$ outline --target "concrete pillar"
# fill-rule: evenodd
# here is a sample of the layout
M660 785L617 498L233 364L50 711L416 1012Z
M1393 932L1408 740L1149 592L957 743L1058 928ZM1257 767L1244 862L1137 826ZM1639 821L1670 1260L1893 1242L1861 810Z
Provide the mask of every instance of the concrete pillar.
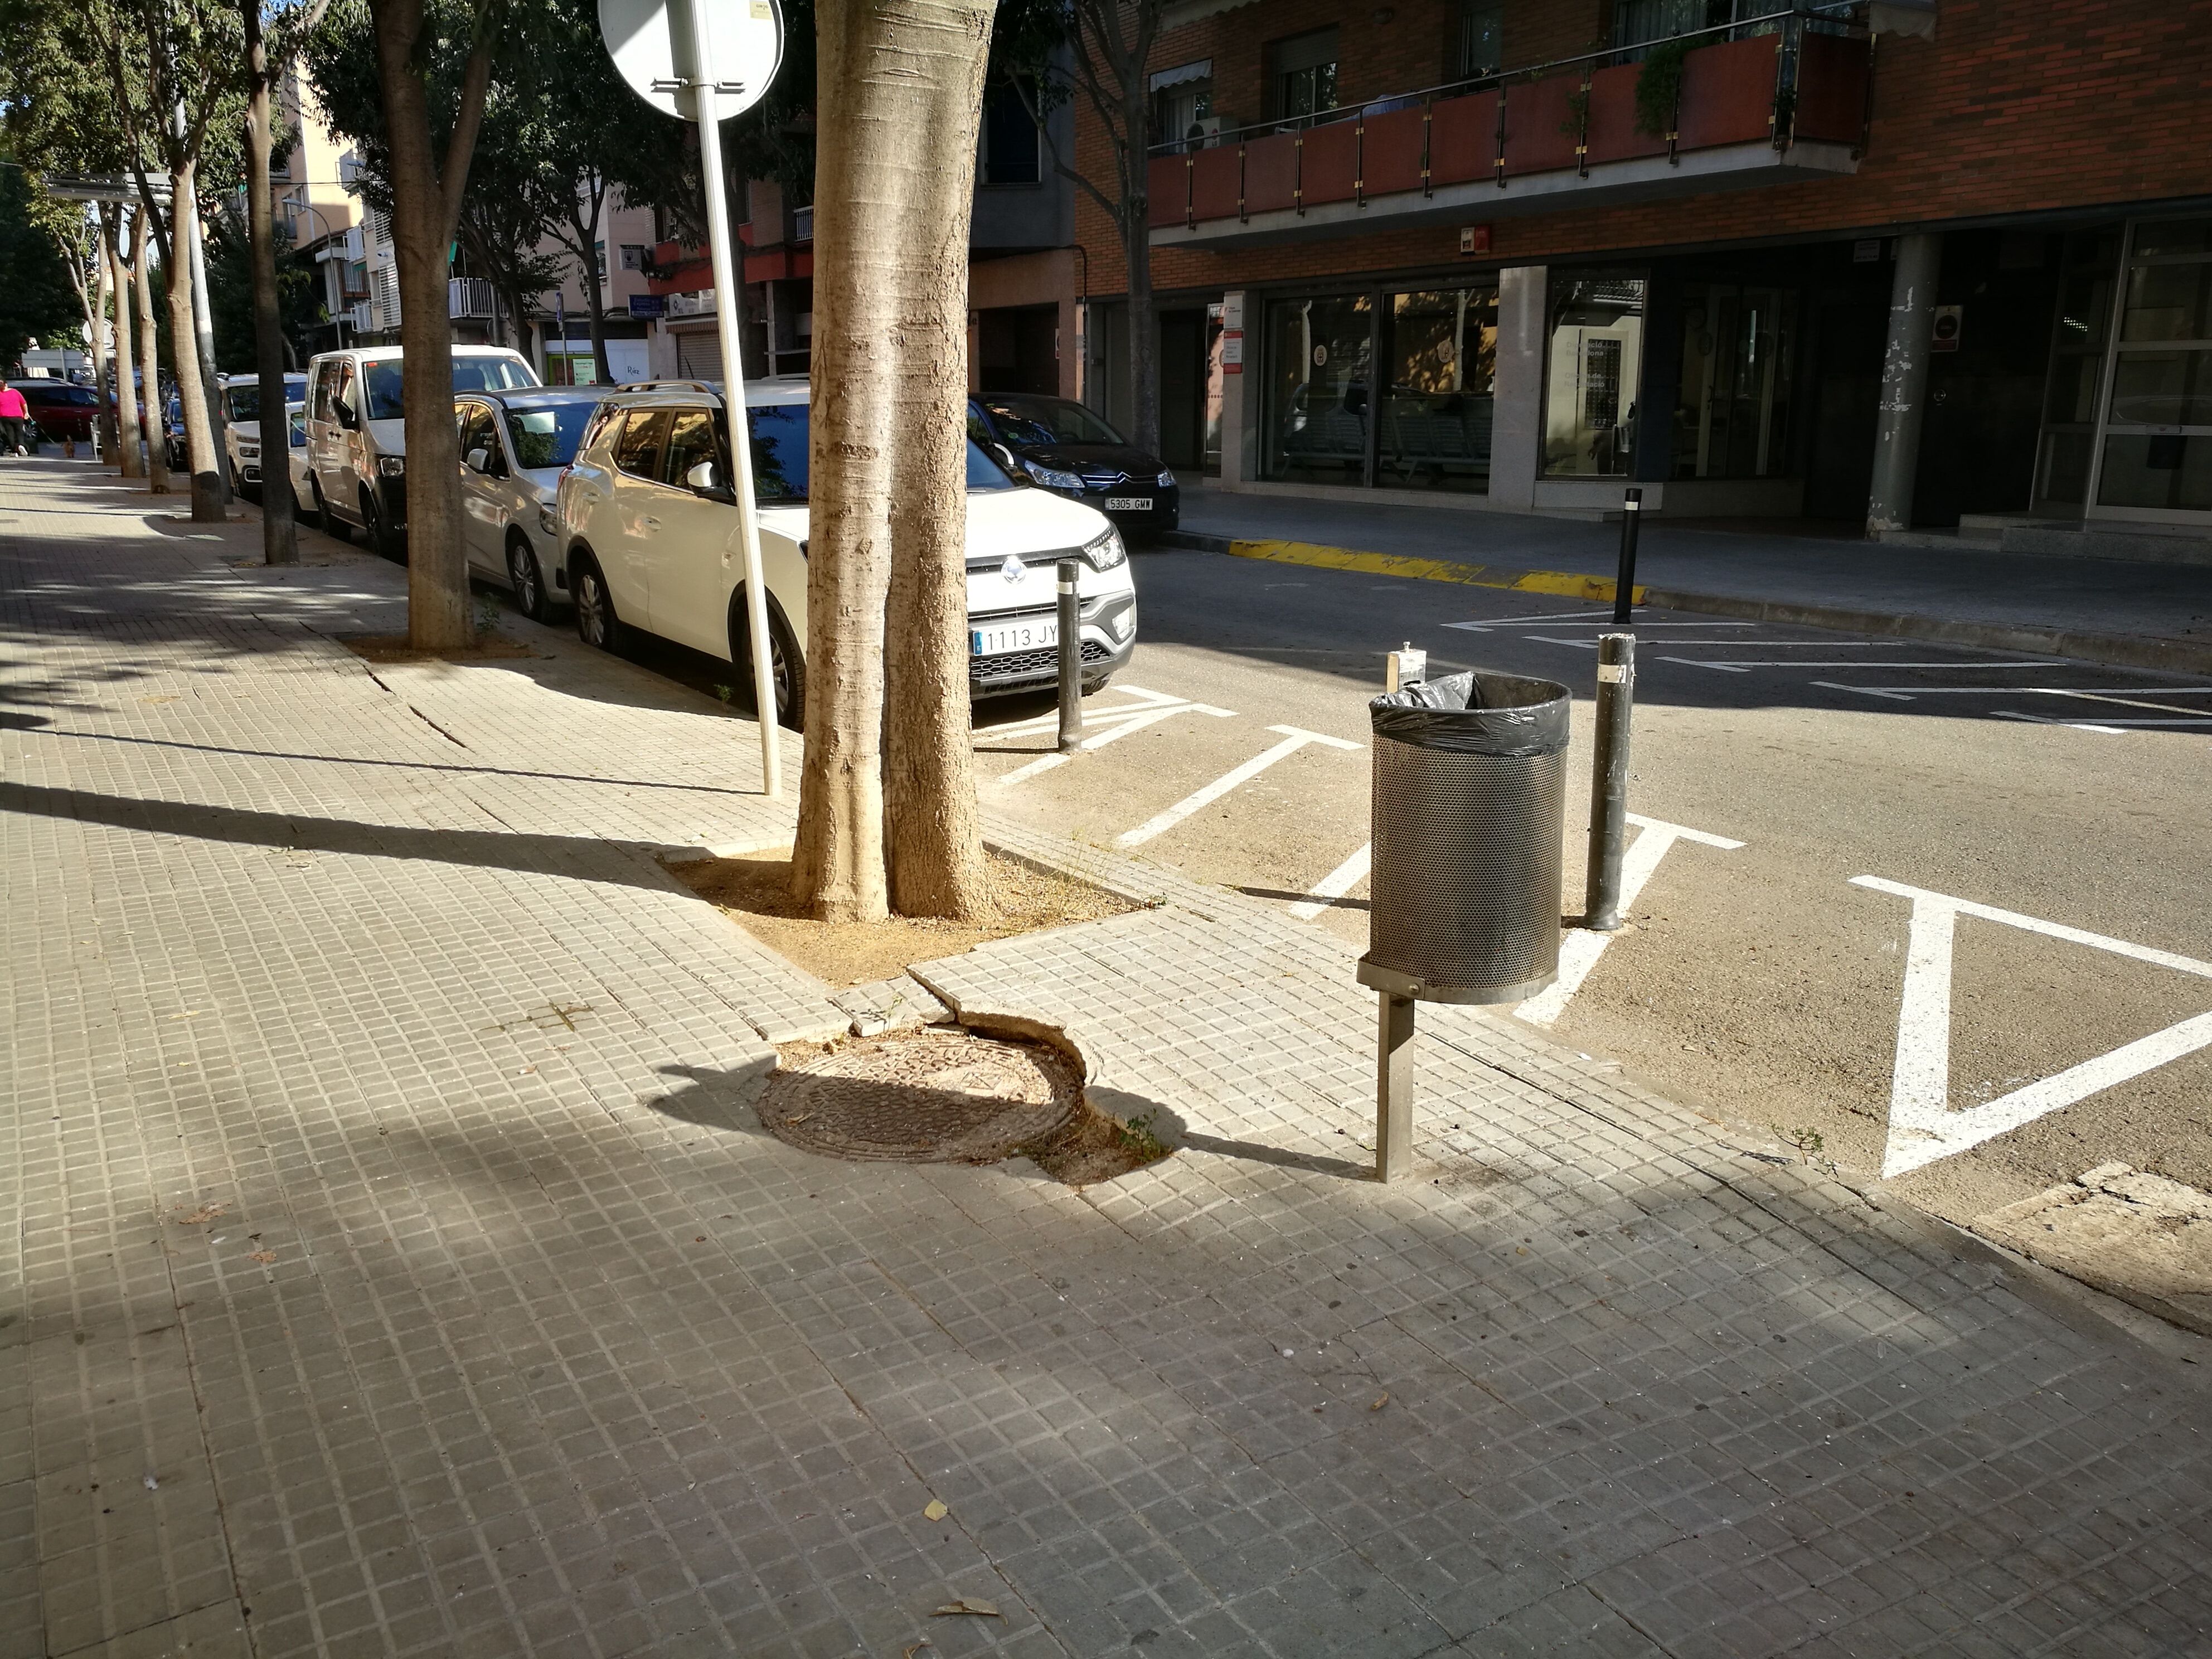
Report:
M1255 482L1259 477L1260 403L1264 368L1261 355L1262 302L1239 290L1228 290L1223 295L1221 485Z
M1876 539L1886 531L1910 529L1929 373L1932 317L1942 246L1938 234L1921 234L1898 238L1867 525L1867 535Z
M1541 471L1543 388L1546 360L1548 268L1542 265L1500 270L1489 498L1496 505L1525 508L1533 506L1534 484Z

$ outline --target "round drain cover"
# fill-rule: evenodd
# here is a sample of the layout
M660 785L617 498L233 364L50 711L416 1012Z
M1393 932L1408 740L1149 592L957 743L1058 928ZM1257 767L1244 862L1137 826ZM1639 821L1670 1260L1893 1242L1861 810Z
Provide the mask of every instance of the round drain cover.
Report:
M811 1152L854 1160L988 1163L996 1161L1066 1123L1081 1105L1081 1079L1069 1060L1046 1045L983 1037L959 1030L927 1028L851 1042L771 1077L757 1109L763 1126L779 1139Z

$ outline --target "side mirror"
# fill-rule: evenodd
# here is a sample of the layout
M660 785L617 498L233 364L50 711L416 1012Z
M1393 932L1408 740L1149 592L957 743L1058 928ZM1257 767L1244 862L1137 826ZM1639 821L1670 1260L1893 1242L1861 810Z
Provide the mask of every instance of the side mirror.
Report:
M705 494L715 491L719 488L714 463L711 459L696 463L688 470L685 475L685 482L688 487L696 492Z
M481 475L489 473L490 470L488 453L483 447L468 451L465 463L471 471Z
M332 404L337 424L348 430L357 429L359 423L357 416L350 404L343 402L338 402Z

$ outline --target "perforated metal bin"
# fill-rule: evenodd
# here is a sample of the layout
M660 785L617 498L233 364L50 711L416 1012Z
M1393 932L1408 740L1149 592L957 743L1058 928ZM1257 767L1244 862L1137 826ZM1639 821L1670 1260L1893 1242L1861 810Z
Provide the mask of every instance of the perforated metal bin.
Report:
M1358 966L1358 982L1395 997L1462 1004L1515 1003L1537 993L1556 979L1560 934L1562 834L1571 694L1550 680L1473 670L1374 698L1370 704L1373 738L1370 945Z

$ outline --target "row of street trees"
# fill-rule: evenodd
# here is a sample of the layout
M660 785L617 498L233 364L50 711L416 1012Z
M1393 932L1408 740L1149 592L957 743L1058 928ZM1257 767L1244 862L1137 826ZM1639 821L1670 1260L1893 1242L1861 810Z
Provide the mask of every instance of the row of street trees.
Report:
M1146 59L1161 0L797 0L786 18L790 49L776 94L727 128L728 175L810 181L817 205L809 635L810 697L794 878L801 901L826 919L975 915L989 905L972 775L965 623L966 287L975 131L987 74L1012 77L1042 118L1056 99L1079 95L1107 122L1111 169L1095 179L1064 155L1054 162L1112 217L1128 258L1137 441L1154 444L1157 395L1145 253ZM274 62L299 52L331 125L362 158L362 194L390 216L399 272L402 347L412 365L445 363L453 343L445 289L457 243L523 317L558 275L541 248L556 243L581 268L600 374L607 378L597 273L610 201L663 207L690 240L701 222L698 158L686 126L647 113L614 76L599 43L592 0L321 0L268 10L254 0L15 0L5 96L18 149L48 170L131 177L137 210L103 210L92 288L140 301L139 361L154 383L148 244L166 280L170 361L187 389L211 375L192 319L191 246L202 191L245 190L258 373L274 385L284 368L268 171L277 134ZM404 377L411 644L429 652L465 648L471 633L459 511L459 457L447 376L418 369ZM213 433L204 399L184 397L196 517L222 512ZM270 559L290 557L287 490L267 489ZM127 216L134 250L128 270L113 254Z

